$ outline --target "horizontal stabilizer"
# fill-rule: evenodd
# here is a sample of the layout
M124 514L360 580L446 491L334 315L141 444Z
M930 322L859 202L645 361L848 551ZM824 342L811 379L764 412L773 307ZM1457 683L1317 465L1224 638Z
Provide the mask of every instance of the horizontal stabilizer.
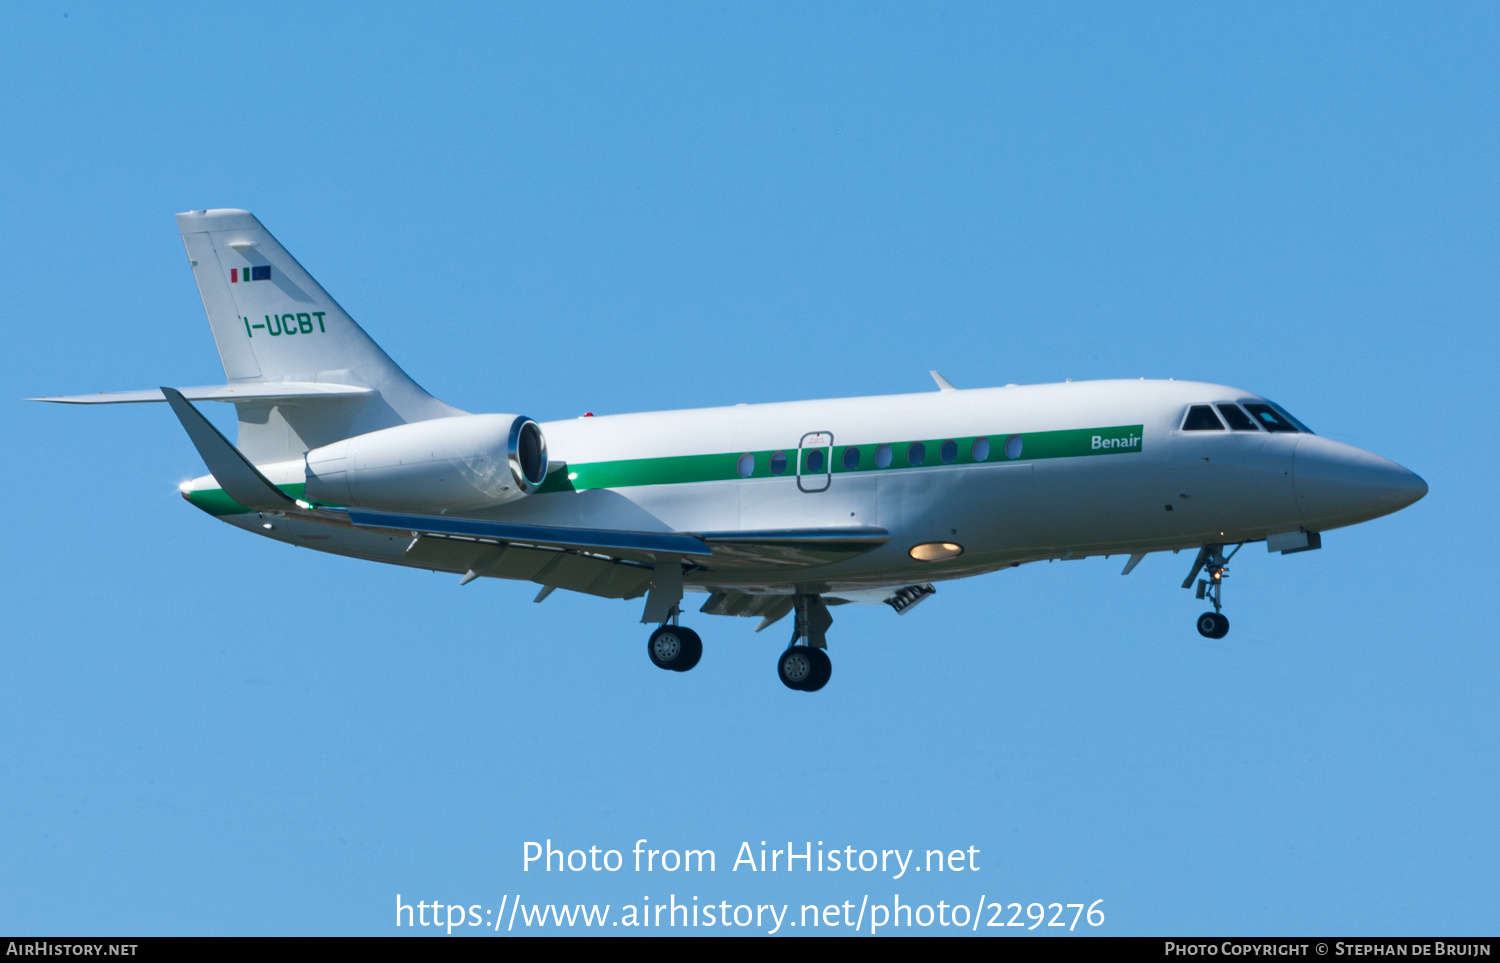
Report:
M222 434L175 389L163 387L160 391L175 413L212 474L226 494L240 504L254 511L276 511L297 510L298 504L267 480Z
M705 556L712 554L707 545L697 537L688 534L586 529L491 521L457 517L403 514L349 509L348 514L351 524L357 527L393 530L561 547L606 553L620 551Z
M201 386L176 389L187 401L208 401L231 402L256 401L281 403L302 401L337 400L374 395L374 389L352 385L310 382L257 382L214 386ZM31 398L26 400L70 404L117 404L163 402L167 400L160 388L142 390Z

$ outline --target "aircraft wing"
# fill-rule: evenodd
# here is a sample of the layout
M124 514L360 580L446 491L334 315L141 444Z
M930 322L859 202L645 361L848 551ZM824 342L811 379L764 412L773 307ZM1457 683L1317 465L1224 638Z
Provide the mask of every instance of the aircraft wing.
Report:
M531 581L544 587L538 601L556 587L618 600L640 597L660 581L663 565L679 571L683 562L699 574L694 580L711 582L713 574L826 564L868 551L888 541L885 530L869 528L713 533L650 532L542 526L447 516L416 515L351 509L304 512L326 522L342 520L351 526L412 536L405 555L414 564L463 574L461 585L483 576ZM790 595L765 598L777 609L776 619L790 610ZM681 575L668 579L676 587L667 602L681 598ZM642 621L660 621L666 614L649 615Z
M890 539L887 530L872 527L700 533L657 532L544 526L450 516L417 515L352 509L327 511L323 514L346 514L353 527L402 532L417 536L568 549L629 560L649 560L657 556L682 556L696 567L713 571L749 570L820 565L842 560L878 548Z
M299 514L310 519L412 537L405 556L412 564L463 574L461 585L483 576L530 581L543 586L542 598L556 587L618 600L636 598L653 589L664 566L680 571L683 564L698 574L696 581L711 581L715 572L764 571L770 568L824 564L870 550L888 540L888 534L878 529L710 533L649 532L543 526L454 517L336 509L317 509ZM767 598L788 611L791 596ZM680 598L680 574L667 582L678 586L669 601ZM660 622L664 613L643 620Z
M408 532L414 535L462 538L599 552L603 554L625 553L626 557L644 554L656 555L709 556L712 552L702 539L690 534L543 526L448 516L417 515L372 511L353 508L346 510L350 523L355 527Z

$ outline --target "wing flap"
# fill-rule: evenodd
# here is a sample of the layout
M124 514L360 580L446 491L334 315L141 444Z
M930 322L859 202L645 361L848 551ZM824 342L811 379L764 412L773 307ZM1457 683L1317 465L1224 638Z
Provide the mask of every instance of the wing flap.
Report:
M858 527L702 533L700 537L712 551L713 559L707 566L712 569L736 569L743 570L824 565L848 559L883 546L889 541L890 533L881 527Z

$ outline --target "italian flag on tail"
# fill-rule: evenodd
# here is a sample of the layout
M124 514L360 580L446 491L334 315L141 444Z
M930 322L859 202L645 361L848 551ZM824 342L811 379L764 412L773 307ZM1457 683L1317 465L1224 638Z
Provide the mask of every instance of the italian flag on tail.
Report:
M267 265L231 269L231 283L271 280L271 267Z

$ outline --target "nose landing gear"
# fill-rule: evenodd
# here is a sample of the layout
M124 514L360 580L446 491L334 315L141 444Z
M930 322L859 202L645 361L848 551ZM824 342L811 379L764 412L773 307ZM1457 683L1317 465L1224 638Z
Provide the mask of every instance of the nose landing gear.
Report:
M1206 572L1207 579L1198 579L1196 598L1209 600L1215 611L1201 614L1196 623L1199 634L1207 638L1218 639L1225 637L1229 630L1229 619L1222 614L1222 582L1229 572L1227 562L1242 548L1244 543L1239 543L1225 556L1222 545L1208 545L1200 549L1193 568L1181 587L1190 589L1200 572Z
M1213 639L1219 639L1227 635L1229 628L1229 621L1226 616L1216 612L1206 612L1199 616L1197 623L1197 629L1202 636Z

